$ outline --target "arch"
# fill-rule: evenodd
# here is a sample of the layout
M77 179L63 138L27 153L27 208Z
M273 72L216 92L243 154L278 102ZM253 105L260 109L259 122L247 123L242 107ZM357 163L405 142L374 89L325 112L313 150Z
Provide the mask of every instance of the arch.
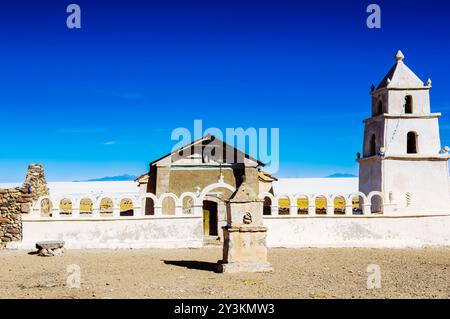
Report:
M99 212L101 216L112 216L113 214L114 207L116 206L115 203L114 199L112 196L104 195L106 196L102 196L98 201L98 206Z
M185 192L183 193L182 193L176 205L182 207L182 213L185 214L193 214L194 212L194 206L198 205L198 198L196 194L191 192Z
M313 199L315 206L315 214L326 214L328 202L328 199L326 195L315 195L314 194Z
M155 203L158 202L158 199L156 195L152 193L146 193L142 195L141 198L143 200L148 198L152 199Z
M155 213L155 207L158 203L158 199L156 195L152 193L146 193L141 196L140 195L141 206L144 211L143 210L143 215L149 216L150 215L154 215Z
M60 215L72 215L74 207L74 202L73 198L67 196L63 196L58 202L59 202L59 207Z
M375 134L372 134L370 138L369 147L370 147L369 152L369 156L375 156L376 154L376 138Z
M124 196L118 199L120 212L120 216L133 216L134 214L135 202L133 198L132 197Z
M272 203L271 199L268 197L264 197L263 206L263 215L271 215L271 211Z
M276 199L274 195L268 192L261 192L258 197L261 199L268 198L270 199L271 205L274 205L276 203Z
M347 205L347 201L345 197L345 195L339 194L333 194L330 199L333 204L334 209L333 213L336 214L345 214L345 210Z
M80 199L79 204L80 211L80 215L86 215L93 214L94 205L96 201L95 200L95 199L89 196L85 196Z
M47 195L39 197L35 203L34 202L33 209L36 210L40 209L40 208L42 201L48 199L46 200L52 201L52 200L49 195Z
M219 182L217 183L211 184L204 188L199 197L199 202L203 202L204 198L208 193L217 188L223 188L227 189L232 192L236 192L236 188L231 185L228 184L223 182Z
M268 192L261 192L257 197L264 200L263 207L263 215L272 215L272 210L274 209L278 210L278 205L276 204L277 202L273 194L272 194Z
M281 215L289 215L290 213L290 208L294 203L288 194L280 194L276 196L276 198L278 206L278 214Z
M52 217L53 201L49 196L41 196L35 204L33 208L34 210L38 210L39 212L39 216L42 217Z
M413 112L413 97L411 95L407 95L406 97L405 95L405 101L404 110L405 114L412 114Z
M347 201L348 203L352 203L353 209L353 213L360 214L364 213L364 208L368 206L368 201L367 197L364 193L360 192L356 192L351 194L347 197ZM357 202L355 201L354 203L353 199L357 198Z
M168 198L171 198L175 204L179 203L179 198L173 193L162 193L158 199L157 203L161 206L164 200Z
M378 191L373 191L368 194L368 195L367 199L371 206L371 213L383 213L384 211L384 205L385 201L383 193Z
M416 132L411 131L407 133L407 153L410 154L414 154L418 153L418 136Z
M382 100L379 100L377 104L376 113L376 115L380 115L383 114L383 104Z
M157 204L161 207L162 211L162 215L175 215L176 213L176 208L177 204L179 201L178 197L175 194L171 193L163 193L159 198Z
M310 198L308 195L304 194L296 194L294 198L296 203L297 203L297 214L308 214L310 203Z

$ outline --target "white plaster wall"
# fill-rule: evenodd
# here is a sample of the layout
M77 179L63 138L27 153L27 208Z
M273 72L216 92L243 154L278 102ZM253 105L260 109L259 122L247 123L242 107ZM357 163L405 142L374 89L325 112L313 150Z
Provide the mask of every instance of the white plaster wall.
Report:
M392 191L393 197L393 202L397 203L399 208L406 207L406 193L409 192L411 196L411 207L416 208L421 211L430 211L435 210L450 211L450 194L448 172L448 161L414 161L392 160L383 160L383 189L386 196Z
M51 196L55 196L59 197L65 195L69 195L76 196L89 194L93 195L110 194L134 194L138 195L139 191L139 187L137 182L132 181L115 181L111 182L49 182L48 184Z
M372 191L382 191L382 187L381 182L382 184L381 163L382 163L381 159L377 157L378 158L373 158L366 160L360 161L359 166L359 191L360 191L367 195Z
M23 220L23 241L8 248L29 249L34 249L36 242L46 240L65 240L67 248L73 249L96 248L193 248L202 247L203 240L202 217L195 217L127 218L123 217L119 219L77 220Z
M352 177L348 178L281 178L277 181L273 182L274 195L285 194L334 194L332 193L348 194L353 193L358 191L358 177Z
M364 128L364 134L363 153L364 157L372 156L370 153L370 142L372 135L375 135L375 151L377 154L381 147L385 147L384 126L384 122L382 119L378 119L378 120L367 122Z
M411 95L413 98L413 114L426 114L430 113L430 97L428 88L423 90L392 90L385 92L388 94L388 98L387 113L394 114L400 114L404 112L405 98L407 95Z
M372 155L370 155L370 141L373 134L375 135L375 143L376 147L375 150L377 154L381 147L385 147L385 124L384 120L380 119L366 123L364 130L364 134L363 153L364 157L368 157Z
M358 247L391 248L421 247L430 246L450 246L450 215L443 216L409 217L342 217L265 217L264 224L268 228L267 243L268 247L283 247L287 248L304 247Z
M438 155L441 148L438 122L438 118L409 118L407 119L386 119L386 132L385 139L386 155L390 155L407 154L407 133L411 131L416 132L418 136L417 141L418 153L423 155L428 154Z
M268 183L259 181L258 184L260 194L262 192L270 192L273 186L272 183Z

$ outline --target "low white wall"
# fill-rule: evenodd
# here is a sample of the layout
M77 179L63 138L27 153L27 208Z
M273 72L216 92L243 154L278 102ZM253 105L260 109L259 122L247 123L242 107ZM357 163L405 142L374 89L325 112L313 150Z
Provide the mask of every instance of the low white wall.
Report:
M268 227L267 246L272 247L284 247L288 248L303 247L355 247L396 248L438 246L450 246L450 215L426 216L389 216L385 215L371 216L325 216L264 216L264 225ZM143 218L129 217L93 219L89 218L74 220L69 218L63 219L23 220L23 241L19 243L15 242L9 243L8 248L15 249L35 249L36 242L46 240L64 240L68 249L103 248L197 248L203 247L203 222L201 216L147 217Z
M34 249L36 242L46 240L64 240L67 248L75 249L94 248L197 248L203 246L203 231L202 218L197 216L185 217L150 217L144 218L122 217L115 219L96 219L89 218L75 220L71 219L23 220L23 240L19 243L11 243L7 248L26 249Z
M303 217L293 216L264 216L264 224L268 228L267 243L268 247L283 247L287 248L302 247L359 247L390 248L420 247L433 246L450 246L450 215L442 215L440 216L411 216L407 217L381 216L307 216Z

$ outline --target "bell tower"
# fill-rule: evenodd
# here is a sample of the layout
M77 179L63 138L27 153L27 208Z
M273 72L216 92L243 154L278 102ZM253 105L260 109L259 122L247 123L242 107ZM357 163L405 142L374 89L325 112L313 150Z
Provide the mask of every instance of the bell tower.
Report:
M436 211L450 211L450 195L448 161L448 148L441 149L438 120L441 113L431 113L429 92L431 88L431 79L425 84L403 63L404 55L398 50L395 64L376 89L373 85L371 93L372 99L371 117L363 121L365 126L362 156L358 154L359 170L359 190L366 195L372 191L380 191L384 194L386 210L431 212ZM372 202L373 207L381 209L380 203Z

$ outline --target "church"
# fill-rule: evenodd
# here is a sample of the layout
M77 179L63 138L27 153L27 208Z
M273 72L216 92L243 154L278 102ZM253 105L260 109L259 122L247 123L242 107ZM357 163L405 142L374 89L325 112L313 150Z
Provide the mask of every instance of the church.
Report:
M450 210L450 196L448 162L449 156L447 147L441 148L438 120L442 113L432 113L430 107L430 96L431 82L430 78L425 84L404 62L404 54L399 50L395 57L395 64L377 87L372 86L372 116L364 121L365 126L362 156L358 153L359 171L359 190L366 195L373 191L381 192L386 202L384 206L385 212L437 212Z
M424 83L404 62L404 55L399 51L395 57L395 64L377 87L373 86L371 92L371 116L364 121L363 151L358 155L359 179L348 193L340 184L331 191L322 179L317 187L306 186L303 179L289 179L291 188L279 189L280 181L264 171L264 164L246 153L212 135L206 135L151 162L148 172L136 179L139 188L133 183L134 193L92 193L88 191L64 194L48 194L42 167L38 165L31 166L28 187L0 190L0 201L8 203L8 210L14 218L6 218L0 227L10 248L34 248L37 241L63 239L68 248L196 248L219 243L221 238L227 239L230 224L248 227L234 234L245 242L267 242L267 247L387 247L392 248L438 246L448 246L450 242L450 192L448 167L449 149L441 145L439 130L440 113L432 113L430 105L431 79ZM120 205L125 199L132 203L132 213L123 216ZM262 235L256 240L247 241L247 234L254 231ZM102 202L111 201L110 211L103 212ZM285 209L281 204L286 198L289 206ZM51 217L46 213L45 207L51 207ZM42 205L46 199L49 205Z
M273 193L272 182L278 179L262 170L265 164L258 160L212 135L206 135L195 141L157 159L149 164L149 172L139 177L135 181L139 184L140 194L151 193L159 196L165 193L172 193L178 196L185 192L195 193L220 180L237 189L245 181L256 193L265 192ZM229 199L232 194L228 189L221 189L209 194L203 202L204 235L213 237L221 235L221 227L225 225L226 213L225 200ZM147 199L144 209L146 215L152 215L154 207L151 199ZM172 201L168 201L163 204L163 211L174 211L175 207ZM192 208L192 204L187 197L183 205L183 212L187 212Z

